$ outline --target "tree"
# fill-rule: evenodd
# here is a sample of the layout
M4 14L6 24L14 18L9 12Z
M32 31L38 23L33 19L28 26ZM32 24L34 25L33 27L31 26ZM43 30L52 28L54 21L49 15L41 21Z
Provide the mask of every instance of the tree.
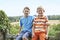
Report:
M6 14L3 10L0 10L0 29L4 29L2 30L7 29L9 29L10 25L8 18Z

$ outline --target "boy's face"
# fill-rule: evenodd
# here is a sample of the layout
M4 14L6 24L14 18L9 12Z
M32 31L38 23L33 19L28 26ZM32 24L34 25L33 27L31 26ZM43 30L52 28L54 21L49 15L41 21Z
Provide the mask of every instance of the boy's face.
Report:
M38 9L37 10L38 15L43 15L43 11L44 13L43 9L40 8Z
M31 10L25 9L23 10L24 16L28 17L27 16L29 15L30 11Z

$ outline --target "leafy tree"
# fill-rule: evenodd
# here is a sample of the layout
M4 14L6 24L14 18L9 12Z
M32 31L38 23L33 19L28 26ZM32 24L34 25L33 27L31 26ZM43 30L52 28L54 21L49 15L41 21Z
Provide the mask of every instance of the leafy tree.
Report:
M4 29L9 29L10 24L8 18L6 14L3 10L0 10L0 29L6 30Z

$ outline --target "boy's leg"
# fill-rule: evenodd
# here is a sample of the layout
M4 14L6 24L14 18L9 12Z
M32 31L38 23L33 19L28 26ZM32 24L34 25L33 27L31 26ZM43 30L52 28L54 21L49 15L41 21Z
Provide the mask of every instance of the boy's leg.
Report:
M38 35L37 34L39 33L36 33L32 38L32 40L38 40Z
M23 38L22 36L23 40L28 40L28 39L32 34L30 32L26 32L23 36Z
M22 36L23 36L25 32L22 31L16 38L16 40L22 40Z
M42 31L39 35L39 40L45 40L46 36L47 35L43 32Z

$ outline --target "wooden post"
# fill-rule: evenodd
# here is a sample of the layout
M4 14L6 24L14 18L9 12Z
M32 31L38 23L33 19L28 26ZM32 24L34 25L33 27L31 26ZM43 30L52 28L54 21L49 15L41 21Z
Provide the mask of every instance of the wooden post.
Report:
M14 38L9 39L12 40L14 40Z
M0 29L0 40L4 40L3 39L2 29Z

